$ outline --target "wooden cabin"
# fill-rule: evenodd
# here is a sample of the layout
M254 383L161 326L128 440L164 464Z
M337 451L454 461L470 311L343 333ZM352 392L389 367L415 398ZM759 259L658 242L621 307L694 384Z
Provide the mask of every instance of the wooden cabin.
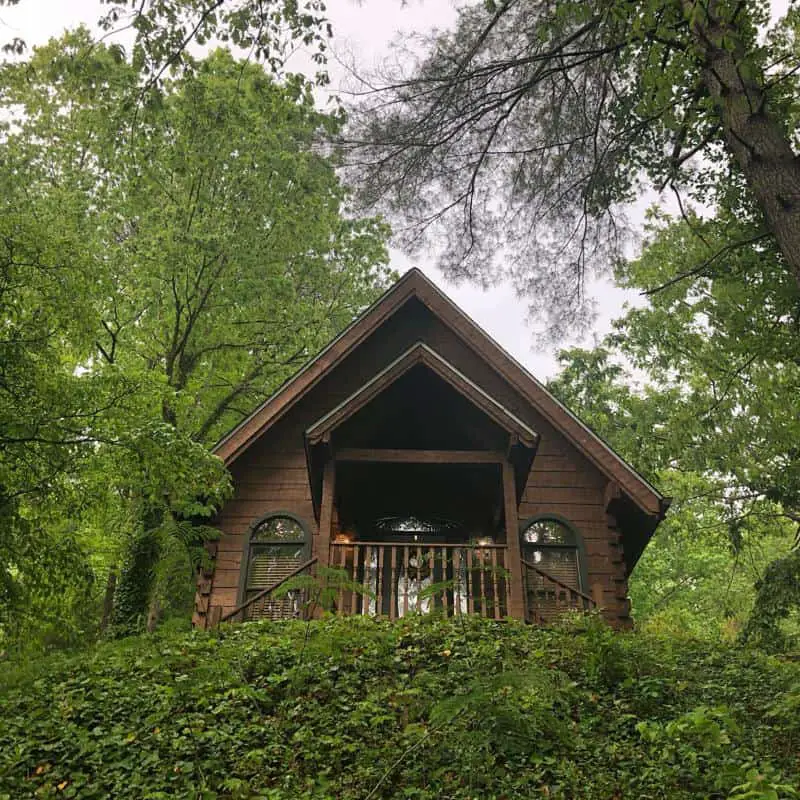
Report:
M194 624L203 627L226 621L303 615L306 590L278 591L289 578L304 573L335 575L340 583L333 602L337 614L381 615L394 619L414 612L473 613L496 618L513 617L541 624L566 609L599 609L615 627L629 624L628 577L668 506L669 501L566 408L418 270L411 270L330 344L218 444L215 451L231 470L235 492L214 521L224 534L212 547L213 568L199 575Z

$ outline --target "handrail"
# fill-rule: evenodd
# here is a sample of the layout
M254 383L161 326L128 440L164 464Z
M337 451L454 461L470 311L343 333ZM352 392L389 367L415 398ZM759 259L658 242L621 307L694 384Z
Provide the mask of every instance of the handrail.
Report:
M565 590L574 593L588 602L593 606L597 606L595 600L578 589L574 587L564 583L540 568L522 558L521 560L523 565L533 570L542 576L546 578Z
M228 621L265 596L273 592L289 580L312 566L317 562L318 558L315 556L282 578L253 596L220 619L220 623Z
M338 541L340 542L332 541L331 546L343 547L364 546L376 547L381 546L391 547L428 548L469 549L476 550L507 549L507 545L502 543L483 544L473 543L438 543L426 542L372 541L355 540L350 542Z

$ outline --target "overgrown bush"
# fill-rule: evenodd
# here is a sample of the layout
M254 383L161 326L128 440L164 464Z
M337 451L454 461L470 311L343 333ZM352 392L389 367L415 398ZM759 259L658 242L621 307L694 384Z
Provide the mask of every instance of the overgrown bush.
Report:
M554 631L470 618L455 621L423 616L392 623L359 618L230 626L215 633L161 634L105 643L80 656L52 656L33 669L6 670L0 706L0 798L194 798L342 800L466 798L606 798L791 797L800 775L800 666L731 646L637 634L615 634L597 622L574 622Z

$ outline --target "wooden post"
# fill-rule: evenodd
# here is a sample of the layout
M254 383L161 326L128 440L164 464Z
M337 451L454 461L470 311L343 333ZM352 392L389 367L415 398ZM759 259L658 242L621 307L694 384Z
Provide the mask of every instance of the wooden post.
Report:
M316 555L318 559L318 564L322 567L327 567L329 563L330 544L332 535L333 511L335 488L335 461L331 458L327 462L324 468L319 530Z
M604 606L604 592L603 583L597 582L592 585L592 596L595 602L597 609L601 611Z
M523 594L523 583L519 532L514 471L510 462L505 461L502 466L506 537L506 542L509 562L506 566L510 574L509 609L509 617L524 620L526 615Z

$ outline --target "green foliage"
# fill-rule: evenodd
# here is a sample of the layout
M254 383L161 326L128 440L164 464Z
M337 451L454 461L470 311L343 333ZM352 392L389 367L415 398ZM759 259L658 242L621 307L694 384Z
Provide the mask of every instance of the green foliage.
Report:
M770 650L780 650L786 648L791 642L782 623L788 619L792 613L800 614L800 549L795 549L784 557L777 559L768 566L763 577L756 585L757 593L752 614L743 632L743 640L756 642Z
M592 318L591 296L583 290L587 277L610 270L623 255L626 238L620 211L649 188L660 194L671 187L685 206L690 198L709 208L724 202L732 184L752 201L748 221L765 244L779 253L773 268L800 286L800 241L783 226L798 213L794 205L781 203L782 188L798 185L796 103L797 14L771 25L767 0L700 2L669 0L610 0L600 3L554 2L471 2L461 3L452 27L413 34L413 59L364 82L373 89L358 96L350 116L354 130L347 140L360 176L365 203L396 216L410 248L425 240L438 246L440 268L454 276L485 284L504 276L531 302L532 320L558 339ZM681 275L677 263L665 266L671 279ZM715 252L723 263L733 239Z
M774 620L788 617L788 597L797 581L796 558L788 553L796 540L800 511L800 369L796 358L800 292L772 243L760 232L758 218L739 181L733 180L715 218L703 219L689 213L680 221L653 211L648 228L649 238L640 258L616 266L620 284L647 293L648 299L615 321L615 332L595 351L573 350L561 354L565 368L550 388L675 501L631 579L631 592L636 616L670 628L689 625L697 634L712 627L734 635L752 611L765 643L791 645L791 623L779 637ZM637 369L634 378L621 364ZM760 585L756 606L753 584Z
M376 595L363 584L355 581L344 568L316 566L314 575L306 574L298 575L286 581L270 595L276 599L286 596L291 592L301 591L305 599L305 612L310 615L318 609L329 611L333 609L341 592L354 593L364 597L374 599Z
M321 68L315 79L322 84L328 80L324 71L325 53L331 30L325 14L325 4L319 0L231 0L209 4L195 0L153 0L147 3L130 3L123 0L97 0L98 24L107 37L120 30L133 31L134 39L131 58L141 77L144 91L158 86L167 73L179 71L191 71L198 64L189 51L192 45L205 45L215 39L247 52L277 73L283 72L286 59L296 47L302 46L310 50L313 59ZM18 36L6 41L0 40L0 51L21 55L26 49L26 42ZM121 61L125 56L122 46L115 45L113 51ZM0 0L0 7L17 5L21 0Z
M147 610L155 582L155 567L159 562L161 555L161 538L154 527L134 534L126 553L120 572L119 582L114 596L113 623L119 633L144 629L143 611Z
M592 619L551 631L475 618L456 620L412 616L395 623L363 618L227 626L215 633L161 634L106 643L80 655L51 657L32 666L4 670L5 686L0 692L0 797L151 798L177 797L332 800L403 797L421 800L516 797L599 798L789 797L800 776L796 757L800 743L796 705L800 666L725 645L612 632Z
M28 61L0 64L0 311L7 320L0 346L0 492L0 544L10 556L0 565L0 585L14 606L0 612L0 647L25 645L20 622L32 604L57 616L73 609L62 597L82 597L94 613L110 564L140 564L123 573L118 587L127 624L147 614L149 598L182 608L194 553L177 521L208 519L230 493L229 475L208 448L353 319L387 284L386 225L379 219L358 219L345 212L348 195L316 141L339 128L341 115L317 112L307 83L296 76L279 85L263 67L219 49L200 61L181 51L172 71L160 73L158 64L191 30L196 3L150 2L135 15L139 38L129 61L119 47L95 41L83 27L34 50ZM268 63L281 52L278 40L268 54L267 38L285 29L293 37L318 28L318 8L273 3L257 34L258 11L244 3L229 4L204 20L196 35L207 36L221 24L232 42L251 45ZM159 528L158 545L131 552L150 528ZM52 583L40 579L39 551L49 553ZM72 569L72 553L80 553L87 569ZM169 563L141 564L145 552ZM64 628L87 628L64 618ZM135 573L138 590L126 585Z

